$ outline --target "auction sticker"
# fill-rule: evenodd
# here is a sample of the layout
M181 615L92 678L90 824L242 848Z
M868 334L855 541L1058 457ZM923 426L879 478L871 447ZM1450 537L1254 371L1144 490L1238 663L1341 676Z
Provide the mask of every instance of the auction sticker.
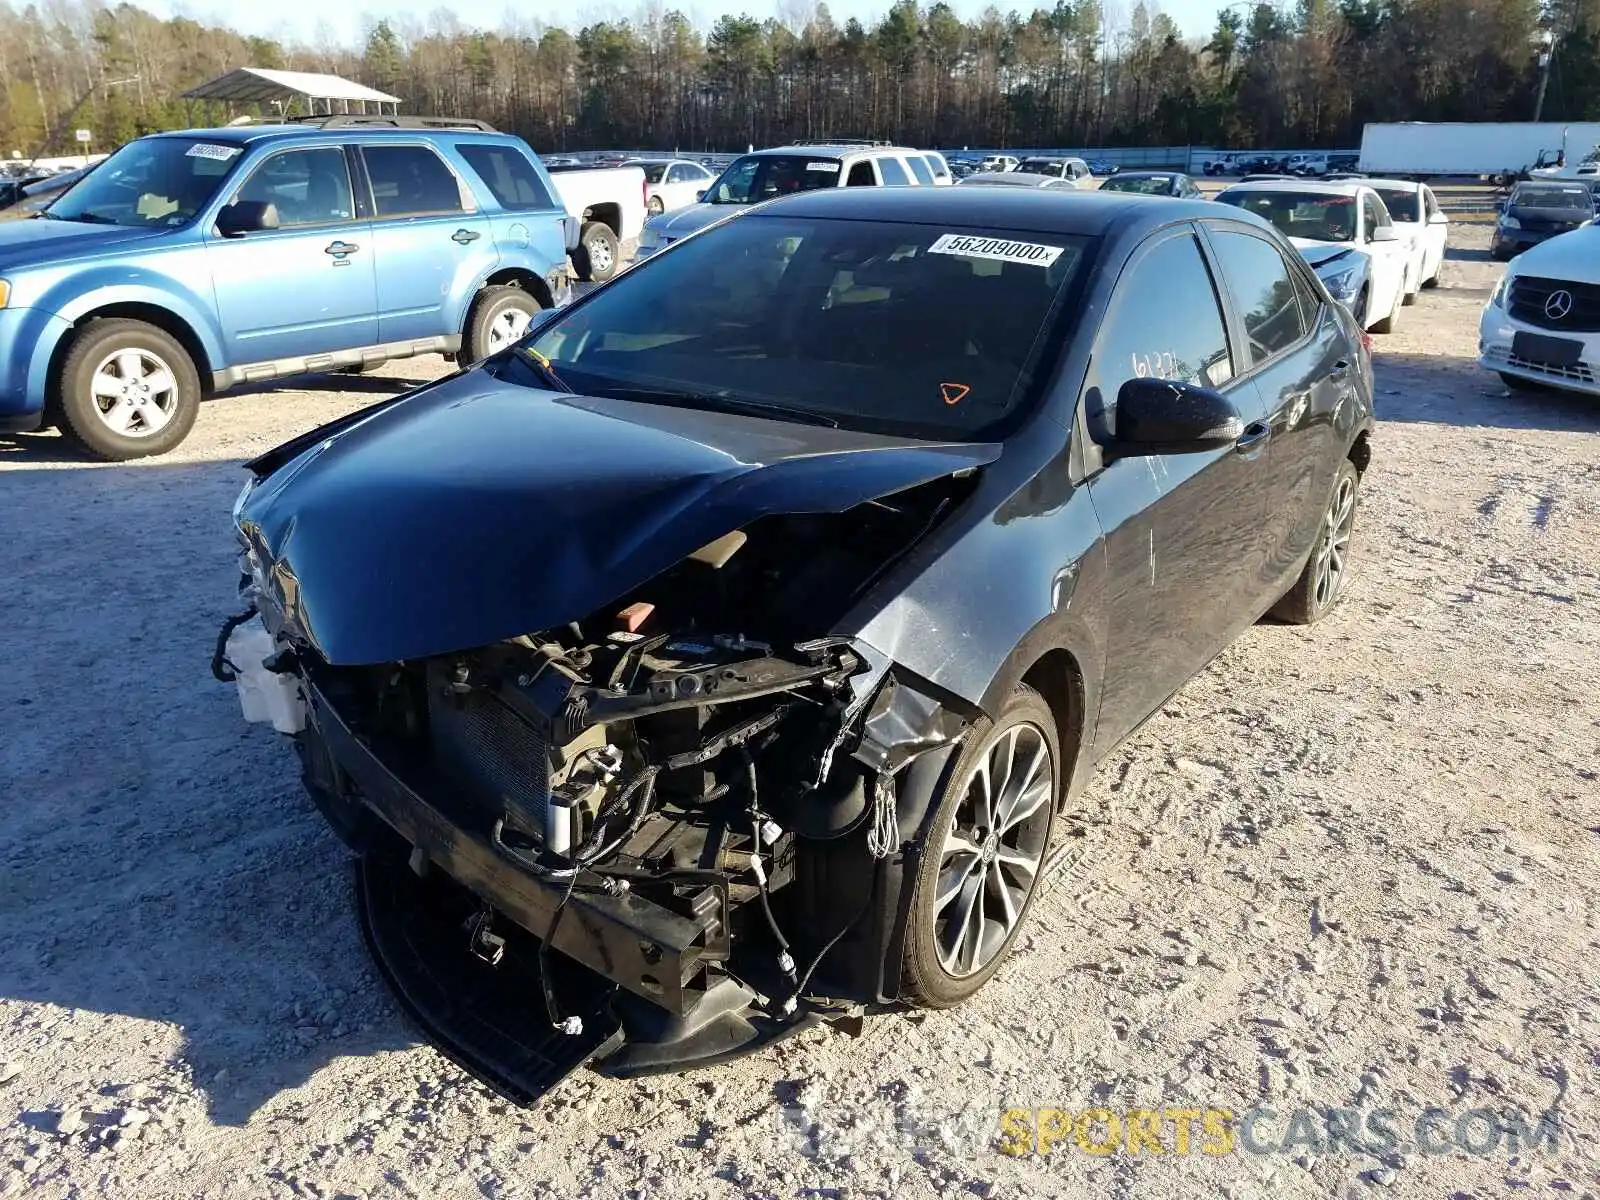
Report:
M187 150L186 156L226 162L241 152L239 147L204 143L195 143Z
M840 163L819 161L807 162L806 171L835 174L839 172L840 168Z
M928 254L943 254L1005 262L1014 262L1047 267L1053 264L1062 252L1063 247L980 236L947 234L939 237L928 247Z

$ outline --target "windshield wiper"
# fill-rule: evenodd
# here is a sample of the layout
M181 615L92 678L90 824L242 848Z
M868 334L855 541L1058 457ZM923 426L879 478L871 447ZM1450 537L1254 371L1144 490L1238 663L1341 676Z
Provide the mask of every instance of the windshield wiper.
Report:
M531 347L520 347L518 351L527 363L532 366L549 385L559 391L574 395L574 389L569 386L554 369L549 359Z
M739 398L723 392L706 392L621 385L607 385L594 391L617 398L739 414L771 419L787 420L805 424L838 428L838 420L812 410Z
M103 225L115 225L120 224L112 218L101 215L86 212L71 216L66 216L58 214L52 214L50 219L65 221ZM45 215L49 210L43 210L40 215Z

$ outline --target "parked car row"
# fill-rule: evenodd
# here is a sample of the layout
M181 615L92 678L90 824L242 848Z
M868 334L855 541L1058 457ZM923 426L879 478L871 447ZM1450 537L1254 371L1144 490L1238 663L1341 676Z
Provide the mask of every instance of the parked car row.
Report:
M1316 177L1356 171L1361 156L1354 152L1302 152L1283 154L1256 152L1229 152L1213 156L1202 163L1203 173L1208 176L1242 176L1254 174L1281 174L1293 176Z
M1240 183L1221 192L1216 200L1260 215L1289 238L1315 270L1333 297L1351 309L1361 327L1385 334L1394 330L1402 307L1413 302L1419 290L1437 282L1448 234L1448 220L1428 186L1404 181L1374 180L1331 182L1268 180Z

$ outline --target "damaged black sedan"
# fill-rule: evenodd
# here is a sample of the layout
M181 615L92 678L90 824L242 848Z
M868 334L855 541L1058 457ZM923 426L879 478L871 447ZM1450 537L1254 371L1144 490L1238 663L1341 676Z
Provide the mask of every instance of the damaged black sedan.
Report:
M319 429L257 459L235 509L246 610L224 627L213 668L237 682L247 715L293 735L310 794L359 855L362 916L373 952L402 999L447 1053L509 1096L527 1102L586 1060L619 1075L713 1063L827 1017L845 1021L884 1004L954 1006L1002 965L1052 860L1052 834L1098 760L1263 613L1308 623L1332 609L1347 578L1357 491L1370 456L1371 368L1357 328L1280 235L1248 214L1187 201L957 189L837 189L782 200L702 232L534 325L525 340L467 370Z

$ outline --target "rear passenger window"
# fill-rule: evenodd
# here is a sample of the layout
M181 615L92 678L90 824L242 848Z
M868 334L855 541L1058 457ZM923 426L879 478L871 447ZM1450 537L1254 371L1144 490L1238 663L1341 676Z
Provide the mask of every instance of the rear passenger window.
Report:
M920 185L932 186L934 182L934 177L927 164L920 156L910 156L907 161L913 174Z
M1249 342L1251 363L1259 363L1299 342L1308 331L1307 316L1303 312L1291 269L1277 249L1266 241L1248 234L1213 230L1212 238L1223 273L1243 320Z
M538 174L527 158L510 147L482 144L457 144L456 150L479 177L501 207L510 210L542 210L556 207Z
M910 186L910 179L899 160L891 157L884 157L877 160L879 170L885 186Z
M1219 303L1208 268L1191 233L1168 237L1138 259L1119 281L1111 312L1095 349L1084 409L1092 425L1107 435L1115 432L1114 416L1118 393L1124 382L1134 378L1159 378L1215 388L1226 385L1234 375Z
M381 218L468 211L457 178L440 157L428 147L417 145L367 145L361 149L371 181L377 216Z
M851 167L848 177L846 186L877 186L877 180L870 161L863 160L858 162Z

